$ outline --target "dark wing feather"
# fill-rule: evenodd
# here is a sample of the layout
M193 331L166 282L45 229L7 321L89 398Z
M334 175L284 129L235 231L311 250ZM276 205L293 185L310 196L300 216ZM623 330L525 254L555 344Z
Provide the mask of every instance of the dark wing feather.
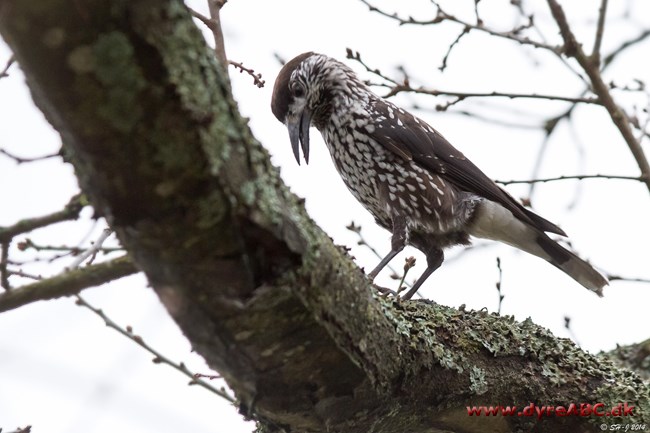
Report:
M443 136L425 122L386 101L376 101L373 105L379 115L374 131L370 134L377 142L406 160L412 160L431 171L444 176L445 180L453 184L463 191L470 192L500 204L512 212L519 219L543 231L566 236L565 232L554 224L527 209L497 185L476 166L460 152L451 145Z

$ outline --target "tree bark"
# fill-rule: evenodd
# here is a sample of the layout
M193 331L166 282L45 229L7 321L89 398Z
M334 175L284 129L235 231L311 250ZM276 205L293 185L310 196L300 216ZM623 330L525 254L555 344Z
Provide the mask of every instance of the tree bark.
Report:
M35 102L62 137L65 153L73 164L81 186L98 213L106 217L138 268L144 271L157 294L198 353L223 376L236 393L243 414L260 421L260 430L308 432L504 432L515 431L564 432L601 431L600 423L649 423L650 387L634 373L597 356L584 353L567 339L558 339L529 320L520 323L506 316L454 309L423 301L400 302L377 297L361 270L308 217L300 200L285 187L264 148L253 138L232 97L229 83L181 0L47 0L40 1L0 0L0 30L26 75ZM531 402L549 406L602 402L607 406L623 402L636 406L633 418L566 417L468 416L466 406L516 405L522 409Z

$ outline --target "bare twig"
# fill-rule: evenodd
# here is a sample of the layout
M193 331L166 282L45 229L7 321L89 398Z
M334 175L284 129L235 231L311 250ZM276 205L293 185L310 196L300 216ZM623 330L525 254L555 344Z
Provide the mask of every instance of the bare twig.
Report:
M383 96L387 98L403 92L421 94L433 96L446 96L458 98L455 101L448 103L445 109L449 106L468 98L485 98L502 97L512 99L538 99L553 100L565 102L595 104L600 104L599 98L593 97L588 97L584 96L576 97L572 97L557 95L529 93L503 92L458 92L445 90L429 89L422 87L412 87L407 80L400 82L389 76L383 73L378 68L373 68L363 61L359 52L347 48L347 58L356 61L364 67L367 71L388 82L389 83L377 83L373 86L388 88L389 92ZM437 111L444 111L444 109L440 109Z
M559 55L561 47L554 46L541 42L533 40L525 36L519 36L518 33L521 32L521 28L517 28L510 31L501 32L485 27L481 21L475 24L464 21L444 11L436 2L432 1L437 9L436 17L429 20L418 20L412 17L404 18L395 13L389 13L376 7L366 0L359 0L368 7L371 12L375 12L390 19L397 21L401 25L434 25L444 21L450 21L497 37L511 40L518 43L548 50Z
M497 290L499 302L498 300L498 308L497 313L501 315L502 303L505 296L505 295L502 294L502 272L501 261L500 257L497 257L496 260L499 276L498 280L495 285Z
M566 111L547 120L543 124L543 129L545 134L535 159L535 164L531 174L531 178L536 178L541 170L544 156L549 147L550 140L552 135L556 130L557 126L565 119L569 119L576 108L578 104L572 104ZM528 198L532 199L537 183L530 183L528 194ZM587 93L587 89L582 92L582 97Z
M416 261L415 257L410 256L410 257L405 258L405 263L403 269L404 271L397 289L396 293L398 294L402 292L407 287L404 283L407 275L410 269L412 269L415 265Z
M29 232L33 230L61 222L70 220L74 220L78 218L82 208L84 207L81 194L77 194L71 198L69 202L65 206L63 210L47 215L40 217L31 218L19 221L12 226L4 227L0 227L0 242L8 241L18 235Z
M645 283L650 283L650 278L644 278L626 277L618 275L608 274L607 277L610 282L613 281L638 282Z
M226 4L227 0L208 0L208 3L211 19L214 23L214 25L211 29L214 36L215 44L215 54L220 63L223 65L224 69L227 68L227 59L224 42L220 18L220 9Z
M346 58L357 61L360 64L368 71L389 82L394 85L398 85L403 84L398 82L392 78L382 73L379 69L370 67L366 62L362 60L360 52L353 50L349 48L346 48ZM390 86L384 86L387 87L392 87Z
M613 175L594 174L596 175L571 175L536 179L516 180L510 180L506 181L500 180L495 180L495 182L503 185L518 184L528 184L549 182L553 181L570 180L597 179L606 179L631 180L645 182L647 176L635 176Z
M214 380L221 379L224 377L220 375L219 374L213 375L204 374L200 373L195 373L193 376L196 378L205 378L209 380Z
M644 178L644 182L650 192L650 165L640 144L634 135L628 119L623 110L617 105L609 91L608 85L604 82L598 66L584 51L571 30L568 21L560 4L555 0L547 0L551 12L560 30L564 43L563 51L566 56L575 58L590 78L592 89L608 112L612 120L618 129L635 159Z
M10 289L9 279L8 281L9 273L7 267L9 260L8 251L9 253L10 241L8 240L0 243L0 287L7 291Z
M19 164L35 162L53 158L61 156L59 152L38 157L29 158L21 157L15 155L11 153L4 149L0 148L0 153L15 161L15 162Z
M38 301L74 295L85 289L97 286L139 272L128 257L124 256L113 260L70 271L54 277L43 279L37 282L10 290L0 295L0 312L14 309Z
M595 65L600 66L600 59L601 55L600 52L605 26L606 15L608 0L601 0L601 7L600 5L598 20L594 44L591 56L591 58Z
M557 95L530 93L502 92L493 91L491 92L459 92L444 90L429 89L421 87L415 88L402 84L391 86L384 84L378 86L386 87L390 89L389 93L384 97L390 97L402 92L406 92L420 94L435 96L448 96L458 98L452 103L448 105L452 105L468 98L485 98L502 97L512 99L539 99L561 101L575 103L600 104L599 98L590 97L570 97Z
M46 251L59 253L48 257L37 256L33 258L33 260L23 262L20 264L32 263L44 261L51 263L68 256L75 256L84 250L80 247L40 245L35 243L30 238L26 238L18 242L17 243L17 248L21 251L25 251L29 249L33 249L38 252Z
M31 238L26 238L18 243L18 248L22 251L30 249L41 252L43 251L64 252L72 256L76 256L87 249L79 246L59 245L42 245L35 243ZM95 251L106 254L125 251L123 247L100 247Z
M564 319L564 326L565 328L568 332L571 338L575 343L576 345L580 346L578 339L571 326L571 319L569 316L565 316Z
M27 273L21 270L17 270L9 269L7 271L9 275L10 276L14 275L17 276L30 279L32 280L39 281L43 279L44 278L40 275L36 275Z
M202 22L205 26L214 31L216 24L214 20L189 7L188 8L191 14L194 18L196 18Z
M649 101L649 105L644 110L646 114L646 119L642 126L638 121L634 126L639 130L639 134L637 139L639 143L641 143L644 137L650 137L650 133L648 132L648 128L650 125L650 99Z
M15 61L15 59L14 55L11 55L4 67L0 72L0 78L8 77L9 75L8 71Z
M228 63L241 71L239 72L241 73L245 72L252 77L255 85L260 88L264 87L266 81L262 79L262 73L256 73L253 69L245 67L242 63L236 62L229 59Z
M106 326L116 331L137 344L154 356L153 362L157 364L165 364L175 369L191 379L189 385L198 385L225 399L231 403L235 402L234 397L230 396L225 390L216 388L200 378L200 376L190 371L183 362L176 363L160 353L145 342L141 336L134 334L132 328L127 325L126 329L121 327L109 317L100 309L93 306L78 294L76 304L88 309L101 318L104 322Z
M650 37L650 29L646 29L641 33L637 36L631 39L624 42L619 46L602 59L602 69L610 65L617 56L628 48L637 44Z
M447 61L450 55L453 48L459 43L463 36L469 34L471 28L467 27L464 27L461 33L457 37L449 46L442 60L441 65L438 69L442 72L446 69L447 65ZM478 19L478 13L477 15L477 21ZM477 1L476 5L479 3Z
M539 124L535 124L531 122L527 123L519 123L495 117L488 116L478 112L467 110L462 110L458 109L458 110L449 111L448 114L468 117L474 120L485 122L492 126L497 125L513 129L534 130L539 130ZM415 110L428 110L424 107L417 104L414 104L410 107Z
M75 269L79 267L86 259L90 259L89 260L88 264L91 264L98 252L100 252L102 245L105 241L113 232L111 228L105 228L102 232L98 239L94 242L92 246L78 255L74 261L66 268L66 270Z
M191 8L188 8L193 17L194 17L201 21L213 34L215 45L215 55L225 69L228 63L226 55L220 19L220 11L227 1L228 0L207 0L210 13L210 18Z
M31 433L31 426L27 425L29 426L27 426L23 428L18 428L14 430L6 432L7 433ZM0 433L3 433L2 430L3 429L0 429Z

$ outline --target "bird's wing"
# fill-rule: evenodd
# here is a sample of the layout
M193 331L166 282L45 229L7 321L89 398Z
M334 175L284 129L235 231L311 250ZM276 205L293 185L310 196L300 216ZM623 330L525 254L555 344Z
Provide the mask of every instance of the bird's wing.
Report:
M448 181L464 191L472 193L498 203L513 213L515 217L543 231L566 236L565 232L554 224L527 209L490 179L475 165L460 152L451 145L444 137L424 121L386 101L381 100L376 102L373 107L378 114L374 129L370 135L377 142L404 159L414 161L423 167L443 176Z

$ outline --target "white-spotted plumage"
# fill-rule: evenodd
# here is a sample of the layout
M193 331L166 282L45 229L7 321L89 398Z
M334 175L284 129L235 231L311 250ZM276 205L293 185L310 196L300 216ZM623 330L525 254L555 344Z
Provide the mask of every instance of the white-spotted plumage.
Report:
M347 187L380 224L393 233L391 251L370 274L372 278L408 243L423 251L427 257L428 268L405 297L409 297L443 261L443 248L458 244L468 244L470 235L501 241L545 259L597 294L608 281L585 262L549 238L544 232L566 235L560 228L525 208L495 184L430 125L373 93L349 67L329 57L313 53L304 53L287 63L278 76L273 93L272 109L277 118L288 126L294 154L298 160L301 146L307 162L309 150L309 125L315 126L321 133L336 167Z

